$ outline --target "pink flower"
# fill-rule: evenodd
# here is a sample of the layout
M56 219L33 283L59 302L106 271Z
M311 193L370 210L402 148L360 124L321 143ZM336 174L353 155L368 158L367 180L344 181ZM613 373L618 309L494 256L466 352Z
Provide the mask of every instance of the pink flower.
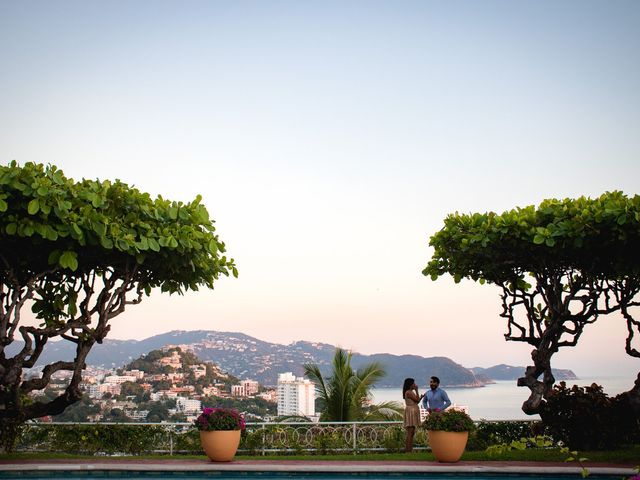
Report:
M222 407L216 408L205 408L194 423L197 428L202 431L225 430L244 430L246 426L244 417L235 410Z

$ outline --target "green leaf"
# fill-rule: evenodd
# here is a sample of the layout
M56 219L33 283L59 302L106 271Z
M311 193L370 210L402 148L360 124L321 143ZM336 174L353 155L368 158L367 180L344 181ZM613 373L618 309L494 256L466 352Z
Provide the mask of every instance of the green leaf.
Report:
M59 262L60 266L64 268L68 268L74 271L77 269L78 265L77 253L72 251L64 251L60 257Z
M51 241L56 241L58 238L58 232L54 229L51 226L47 225L44 232L46 238Z
M112 240L106 237L102 237L100 240L100 242L103 247L104 248L109 249L113 249L113 247L114 245Z
M0 212L4 212L8 209L8 205L6 201L2 199L0 199Z
M82 235L82 231L79 226L75 223L72 223L71 225L71 229L73 233L74 233L76 237L81 237Z
M160 250L160 246L158 242L153 238L149 238L148 240L149 248L154 251L157 252L161 251Z
M28 212L30 215L34 215L38 212L40 208L39 201L38 199L34 199L29 202L28 207Z
M5 230L8 235L15 235L17 231L17 224L15 223L10 223L6 226Z
M48 263L51 265L55 265L59 264L59 260L61 255L61 251L59 250L53 250L49 255L48 259Z
M143 236L141 236L140 241L136 244L139 249L144 251L149 249L149 242L147 238Z
M536 234L533 240L534 244L538 244L539 245L545 243L545 237L539 234Z
M76 295L69 295L68 302L68 310L67 310L70 317L74 318L77 312Z
M94 231L101 237L103 237L106 233L106 225L100 222L94 222L93 227Z

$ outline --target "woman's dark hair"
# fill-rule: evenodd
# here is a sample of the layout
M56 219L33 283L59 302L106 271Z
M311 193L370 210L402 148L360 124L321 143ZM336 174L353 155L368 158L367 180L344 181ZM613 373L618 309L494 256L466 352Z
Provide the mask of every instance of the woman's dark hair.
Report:
M406 391L411 389L412 385L415 383L415 379L411 378L406 378L404 381L402 393L402 398L404 399L405 397L405 393Z

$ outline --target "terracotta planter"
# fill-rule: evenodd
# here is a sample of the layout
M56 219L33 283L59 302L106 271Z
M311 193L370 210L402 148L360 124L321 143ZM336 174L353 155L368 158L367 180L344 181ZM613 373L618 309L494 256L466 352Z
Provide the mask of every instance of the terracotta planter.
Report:
M429 444L434 455L439 462L457 462L463 454L468 438L468 432L453 432L429 430L428 432Z
M228 462L232 460L235 455L240 442L241 430L231 430L229 431L200 431L201 444L205 453L211 461L218 462Z

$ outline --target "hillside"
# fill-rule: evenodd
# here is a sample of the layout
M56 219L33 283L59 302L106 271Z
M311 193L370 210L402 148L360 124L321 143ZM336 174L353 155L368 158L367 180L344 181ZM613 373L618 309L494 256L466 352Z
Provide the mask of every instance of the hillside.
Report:
M241 333L209 331L174 331L150 337L141 341L105 339L104 343L95 345L88 357L87 363L94 366L120 367L143 355L168 345L180 346L185 350L190 350L202 360L214 362L221 370L239 378L249 378L257 380L264 385L275 385L279 373L290 371L299 376L303 373L302 366L306 363L317 363L324 372L328 372L335 346L318 342L298 341L288 345L266 342ZM372 361L379 361L386 367L387 375L377 386L382 387L400 387L405 376L413 376L423 385L430 375L440 376L443 386L459 386L476 387L491 383L491 379L497 379L483 372L475 372L445 357L423 357L415 355L394 355L385 353L370 355L354 353L352 363L355 368ZM42 355L40 365L58 360L72 360L74 346L64 341L48 343ZM510 367L523 373L525 367ZM20 346L13 344L11 348L16 349Z
M469 369L479 376L485 376L488 378L495 380L515 380L518 378L523 376L525 367L517 367L501 364L489 368L475 367ZM558 369L552 369L552 373L557 381L564 380L576 380L578 379L572 370Z

